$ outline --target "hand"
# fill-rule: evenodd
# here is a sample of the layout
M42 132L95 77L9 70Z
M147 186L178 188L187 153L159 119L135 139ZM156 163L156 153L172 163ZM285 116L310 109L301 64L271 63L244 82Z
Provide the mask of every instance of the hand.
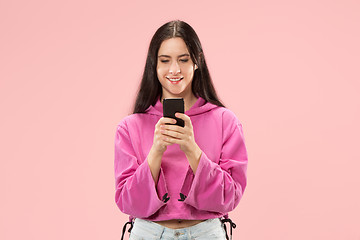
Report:
M168 146L173 144L166 141L165 140L166 136L165 135L161 133L161 130L162 126L168 126L170 125L165 125L165 123L169 123L173 124L176 123L176 120L171 118L163 117L159 119L155 126L153 143L152 148L156 153L158 153L162 154L166 151L167 147Z
M176 113L176 117L177 117L185 121L185 126L181 127L176 125L162 125L160 128L162 133L165 137L164 142L171 144L180 144L180 149L184 152L187 157L192 168L195 172L202 152L201 150L195 141L194 135L193 128L190 117L185 114L180 113Z

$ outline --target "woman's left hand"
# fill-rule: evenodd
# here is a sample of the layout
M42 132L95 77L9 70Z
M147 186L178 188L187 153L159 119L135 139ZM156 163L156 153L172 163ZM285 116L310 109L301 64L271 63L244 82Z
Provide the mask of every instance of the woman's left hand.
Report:
M163 125L161 128L161 133L167 136L164 141L171 143L179 144L181 149L186 155L193 170L196 170L202 151L195 141L194 135L193 128L190 117L185 114L181 113L176 113L176 117L180 118L180 119L184 120L185 126L183 127L176 125Z

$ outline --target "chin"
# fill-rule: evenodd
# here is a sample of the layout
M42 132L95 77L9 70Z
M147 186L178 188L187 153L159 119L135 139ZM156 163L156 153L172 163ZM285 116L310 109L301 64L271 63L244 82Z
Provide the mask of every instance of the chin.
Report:
M174 93L170 92L170 96L171 95L175 97L183 97L184 94L180 93Z

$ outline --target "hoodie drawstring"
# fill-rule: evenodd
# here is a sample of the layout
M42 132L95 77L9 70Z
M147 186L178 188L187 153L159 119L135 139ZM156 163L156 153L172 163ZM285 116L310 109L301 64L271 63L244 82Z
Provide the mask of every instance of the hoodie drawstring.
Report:
M122 240L124 239L124 235L126 230L127 225L130 224L130 227L128 231L130 233L133 227L133 221L129 221L124 224L122 233L121 240Z
M223 224L226 236L226 238L227 240L232 240L232 231L233 227L234 229L236 228L236 224L229 218L223 218L225 219L221 219L221 221ZM230 239L229 238L226 227L225 223L227 222L230 223Z

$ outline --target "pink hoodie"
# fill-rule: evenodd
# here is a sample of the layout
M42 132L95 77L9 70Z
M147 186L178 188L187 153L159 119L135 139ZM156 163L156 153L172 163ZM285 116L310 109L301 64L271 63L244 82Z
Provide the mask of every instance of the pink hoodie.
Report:
M202 152L196 175L192 170L185 155L177 144L169 146L163 155L158 183L154 183L147 160L147 156L152 146L154 133L155 125L162 116L162 104L159 99L154 106L150 106L145 113L138 113L127 116L118 124L115 139L115 159L114 163L116 188L115 199L117 205L122 212L136 218L140 218L155 221L174 219L206 219L222 217L237 206L244 192L246 185L247 155L241 123L230 110L212 104L199 97L196 103L185 114L191 118L195 139Z

